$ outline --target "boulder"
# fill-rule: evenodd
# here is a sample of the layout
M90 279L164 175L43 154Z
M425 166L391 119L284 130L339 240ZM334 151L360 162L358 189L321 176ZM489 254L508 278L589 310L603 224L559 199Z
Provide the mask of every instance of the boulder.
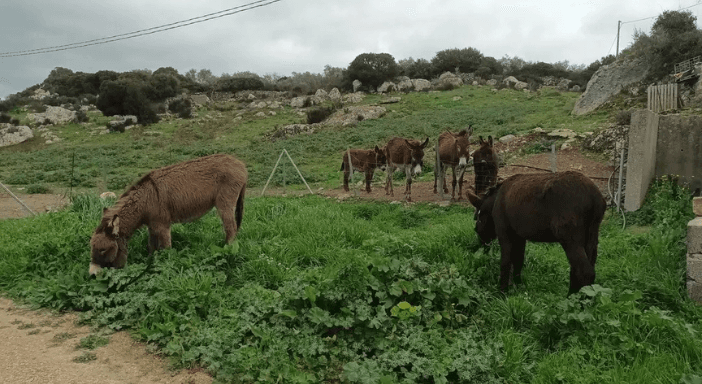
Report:
M407 79L399 82L396 87L399 92L409 92L413 90L414 86L411 79Z
M362 82L358 80L354 80L352 83L353 91L354 93L358 91L362 85Z
M600 67L593 75L589 81L585 91L576 102L572 113L576 115L582 115L593 111L606 102L611 97L617 94L623 89L631 84L639 82L645 79L650 69L650 65L646 60L640 59L626 59L615 61L614 63Z
M386 81L377 88L377 92L380 93L384 93L391 92L395 91L396 87L395 83Z
M464 84L463 79L459 76L451 72L445 72L441 74L438 80L438 87L449 85L449 84L454 87L459 87Z
M296 97L291 100L290 105L291 107L296 108L303 108L305 105L307 97L305 96L301 96L303 97Z
M71 111L67 109L61 107L53 106L48 106L44 113L29 114L28 118L37 124L46 125L52 124L53 125L60 124L64 124L68 123L77 122L77 116L75 111Z
M322 98L326 98L328 95L328 93L323 89L318 89L315 94L316 97Z
M107 127L110 132L123 132L128 129L133 125L137 124L138 120L136 116L131 115L119 116L121 115L112 116L113 120L108 123Z
M362 101L365 95L361 92L355 92L357 93L348 94L343 97L343 101L346 103L358 103Z
M571 80L567 79L564 78L559 81L556 87L558 90L563 91L567 91L569 90L569 86L571 82Z
M339 90L335 87L328 93L328 97L333 101L337 101L341 100L341 94Z
M26 126L14 126L10 124L0 124L0 147L8 146L21 143L28 140L33 138L34 136L31 129Z
M502 143L508 143L515 140L516 138L516 136L512 134L510 134L499 138L499 141Z
M206 95L200 94L195 94L190 96L190 101L191 99L192 104L199 107L200 106L206 105L210 103L210 99Z
M415 91L419 92L426 91L431 89L431 82L425 79L412 79L412 85Z

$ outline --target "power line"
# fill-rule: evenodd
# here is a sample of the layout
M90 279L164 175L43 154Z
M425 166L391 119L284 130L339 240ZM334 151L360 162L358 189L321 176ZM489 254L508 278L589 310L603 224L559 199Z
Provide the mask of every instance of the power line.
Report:
M184 20L159 26L111 36L102 38L67 44L23 51L6 52L0 53L0 58L7 57L26 56L67 50L102 44L144 36L166 31L207 21L224 17L273 4L283 0L259 0L247 4L208 14L197 17Z
M651 16L653 17L648 17L636 20L629 21L625 22L621 22L622 26L624 24L633 23L646 20L657 18L659 16ZM678 9L678 11L680 11L695 7L701 5L702 5L702 3L698 3L700 2L697 3L687 7Z

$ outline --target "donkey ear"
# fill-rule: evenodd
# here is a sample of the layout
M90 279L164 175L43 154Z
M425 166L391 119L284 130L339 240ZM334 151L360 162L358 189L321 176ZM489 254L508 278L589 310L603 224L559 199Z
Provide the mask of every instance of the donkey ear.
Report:
M115 215L112 219L108 224L107 227L111 229L112 233L115 237L118 237L119 229L119 223L120 221L119 216Z
M482 205L482 199L473 193L469 190L466 190L466 194L468 198L471 203L475 208L480 209Z
M463 130L465 130L467 134L466 134L469 138L473 133L473 129L472 125L470 125L465 129Z
M374 151L377 153L381 152L381 151L377 145L375 145Z
M480 137L479 135L479 142L481 145L484 144L484 140L481 135Z
M488 136L489 145L491 148L494 144L493 142L493 138L492 136Z
M424 148L428 145L429 141L429 137L427 137L427 138L423 144L422 143L421 147Z

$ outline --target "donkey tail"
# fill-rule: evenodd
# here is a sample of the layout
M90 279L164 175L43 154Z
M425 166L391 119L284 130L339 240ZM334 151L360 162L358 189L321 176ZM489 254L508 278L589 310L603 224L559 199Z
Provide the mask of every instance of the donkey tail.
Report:
M239 194L238 199L236 204L236 208L235 217L237 229L238 230L240 229L243 218L244 208L244 202L246 185L244 185L241 190Z

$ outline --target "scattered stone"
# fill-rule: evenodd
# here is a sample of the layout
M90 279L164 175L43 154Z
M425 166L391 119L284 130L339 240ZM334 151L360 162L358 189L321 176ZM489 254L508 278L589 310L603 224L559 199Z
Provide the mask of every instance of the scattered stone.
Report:
M510 134L499 138L500 143L501 142L504 143L508 143L515 140L516 138L516 136L512 134Z
M255 114L255 116L260 117L264 117L267 115L263 112L259 112Z
M540 127L537 127L533 129L532 132L537 133L545 133L545 130L544 129Z
M249 101L250 100L256 99L256 96L252 94L249 94L248 97Z
M452 98L453 101L457 101L462 100L462 97L460 96L456 96Z
M569 129L557 129L548 133L548 136L552 137L571 138L577 137L577 133Z
M116 198L116 197L115 193L108 191L106 192L102 192L104 193L100 194L100 198L104 200L108 198Z
M383 99L378 103L382 104L388 104L397 103L401 101L401 98L399 97L391 97Z

